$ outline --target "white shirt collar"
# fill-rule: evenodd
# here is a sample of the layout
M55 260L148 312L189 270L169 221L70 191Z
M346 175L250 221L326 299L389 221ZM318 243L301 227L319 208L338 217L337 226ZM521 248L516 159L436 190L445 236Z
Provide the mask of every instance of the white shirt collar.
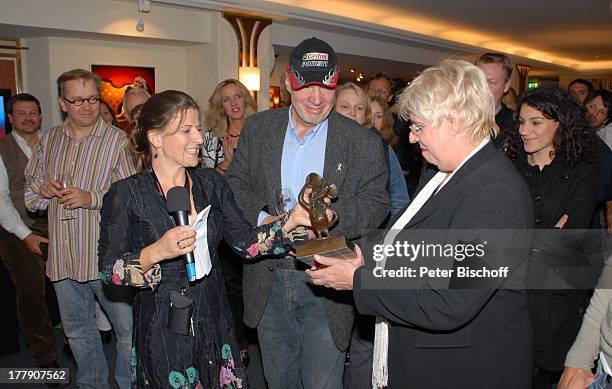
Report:
M31 158L32 153L32 149L28 146L27 141L20 135L15 131L10 132L13 136L17 144L24 153L28 158L28 159ZM37 134L39 140L41 136L40 130L37 130Z

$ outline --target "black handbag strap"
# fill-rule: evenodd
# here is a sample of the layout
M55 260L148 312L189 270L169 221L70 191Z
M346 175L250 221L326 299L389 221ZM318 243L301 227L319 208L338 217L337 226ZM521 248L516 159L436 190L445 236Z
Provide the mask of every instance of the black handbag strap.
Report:
M178 261L178 282L179 290L183 291L187 291L191 288L190 287L185 266L184 266L182 261ZM184 287L182 286L185 285Z

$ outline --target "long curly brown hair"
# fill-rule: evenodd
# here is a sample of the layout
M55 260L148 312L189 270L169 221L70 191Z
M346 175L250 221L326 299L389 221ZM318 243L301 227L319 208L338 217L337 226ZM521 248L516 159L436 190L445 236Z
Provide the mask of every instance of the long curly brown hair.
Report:
M556 158L561 158L565 165L572 166L581 161L596 161L598 156L597 134L589 127L585 114L585 109L568 92L553 86L546 86L540 88L526 91L519 98L517 104L517 110L515 114L515 122L518 123L520 109L524 104L541 112L546 118L558 121L559 125L553 139L553 144ZM500 142L507 154L512 160L516 160L525 154L522 139L519 133L518 125L511 131L504 131L504 138Z

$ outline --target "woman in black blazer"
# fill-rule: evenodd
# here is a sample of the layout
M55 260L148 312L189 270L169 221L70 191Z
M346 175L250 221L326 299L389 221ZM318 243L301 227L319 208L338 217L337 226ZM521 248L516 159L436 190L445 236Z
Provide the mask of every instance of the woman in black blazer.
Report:
M425 159L437 167L437 171L426 172L425 185L398 219L391 223L399 235L386 234L386 244L410 244L413 248L442 243L456 248L484 244L483 258L471 253L465 258L436 254L410 259L397 253L388 256L384 267L378 249L362 238L362 249L355 259L343 260L316 256L317 265L308 272L314 283L338 289L352 289L357 311L386 320L387 324L377 323L373 372L373 387L394 389L413 388L501 388L514 389L529 388L531 375L531 341L526 292L519 287L507 288L507 281L520 281L522 267L530 251L530 240L523 233L532 226L533 218L527 187L504 153L496 149L490 139L495 134L494 101L482 70L464 61L446 60L438 66L427 69L408 86L399 99L400 112L411 119L411 142L418 143ZM493 269L508 268L507 276L484 275L468 278L458 276L459 269L465 267ZM421 267L453 271L452 275L421 273ZM399 270L395 276L377 277L384 270ZM414 276L406 276L405 268L415 271Z
M544 87L528 91L519 97L518 129L508 144L506 151L523 177L530 190L535 214L536 229L588 229L591 221L596 203L598 171L596 133L588 127L582 108L568 93L556 87ZM545 290L545 285L535 283L528 293L534 340L534 360L533 387L550 389L559 379L562 372L565 356L575 338L581 323L581 312L589 302L584 290ZM561 231L553 233L535 234L532 262L544 261L546 256L556 256L565 234Z

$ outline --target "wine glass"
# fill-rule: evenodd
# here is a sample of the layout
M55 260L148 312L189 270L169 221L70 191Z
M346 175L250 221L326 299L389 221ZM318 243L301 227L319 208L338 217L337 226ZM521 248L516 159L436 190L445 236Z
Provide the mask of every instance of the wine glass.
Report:
M60 184L62 190L65 190L73 185L73 179L72 174L69 173L59 174L58 181ZM63 206L63 211L62 215L60 219L63 220L71 220L76 218L74 212L65 206Z
M274 190L274 204L275 210L277 215L280 215L289 211L296 205L296 201L290 188L283 188Z

